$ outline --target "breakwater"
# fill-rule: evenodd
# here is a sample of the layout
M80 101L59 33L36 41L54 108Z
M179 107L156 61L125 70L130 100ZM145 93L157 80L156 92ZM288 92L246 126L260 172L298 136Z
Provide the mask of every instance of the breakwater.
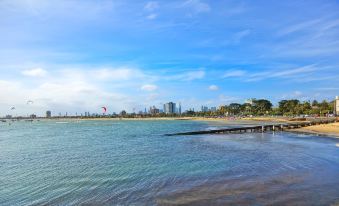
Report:
M166 134L166 136L188 135L212 134L218 134L239 133L259 132L272 131L282 131L292 129L305 127L315 125L332 123L336 122L336 119L329 119L325 120L318 120L301 122L285 123L278 123L262 125L250 126L245 126L230 128L207 130L198 131L184 132L170 134Z

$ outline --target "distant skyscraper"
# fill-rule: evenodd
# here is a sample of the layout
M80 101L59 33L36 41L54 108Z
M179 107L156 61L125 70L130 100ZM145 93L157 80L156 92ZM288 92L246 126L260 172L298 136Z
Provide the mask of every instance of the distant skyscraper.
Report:
M208 112L208 107L206 106L201 106L201 111L204 112Z
M334 111L335 115L339 116L339 96L336 96L335 103L335 105L334 110L336 111Z
M51 111L46 111L46 118L51 118Z
M151 114L158 114L160 112L159 109L154 106L152 107L150 107L149 112Z
M164 113L168 114L172 114L176 112L176 104L172 102L167 102L169 103L164 104Z
M212 107L209 109L213 112L216 112L217 108L216 110L216 107Z
M178 113L181 114L181 103L179 101L179 104Z

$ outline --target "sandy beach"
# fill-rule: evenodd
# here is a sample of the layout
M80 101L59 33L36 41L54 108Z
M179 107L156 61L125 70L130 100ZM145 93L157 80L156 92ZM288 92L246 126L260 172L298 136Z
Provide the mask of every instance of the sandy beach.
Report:
M339 138L339 122L337 122L335 123L325 124L309 126L307 127L295 129L289 130L292 131L306 133L310 133L314 134L325 135L335 136L335 137Z

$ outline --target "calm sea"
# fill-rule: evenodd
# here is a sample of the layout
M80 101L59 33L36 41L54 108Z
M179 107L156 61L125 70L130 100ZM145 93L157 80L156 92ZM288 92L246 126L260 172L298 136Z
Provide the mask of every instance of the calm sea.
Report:
M193 121L72 121L65 122L47 121L29 122L0 123L0 205L179 205L302 205L332 205L339 204L339 139L289 133L271 133L189 136L164 136L164 134L205 129L223 126L219 124Z

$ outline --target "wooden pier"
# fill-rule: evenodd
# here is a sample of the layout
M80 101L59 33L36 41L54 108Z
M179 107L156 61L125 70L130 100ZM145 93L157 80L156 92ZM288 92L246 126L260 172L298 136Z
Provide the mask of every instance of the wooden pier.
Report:
M333 123L337 121L334 119L329 119L331 120L310 121L306 122L284 123L279 124L279 123L263 125L242 127L230 128L211 130L194 131L190 132L175 133L171 134L166 134L166 136L188 135L212 134L221 134L242 133L251 133L255 132L276 131L281 131L298 128L315 125Z

